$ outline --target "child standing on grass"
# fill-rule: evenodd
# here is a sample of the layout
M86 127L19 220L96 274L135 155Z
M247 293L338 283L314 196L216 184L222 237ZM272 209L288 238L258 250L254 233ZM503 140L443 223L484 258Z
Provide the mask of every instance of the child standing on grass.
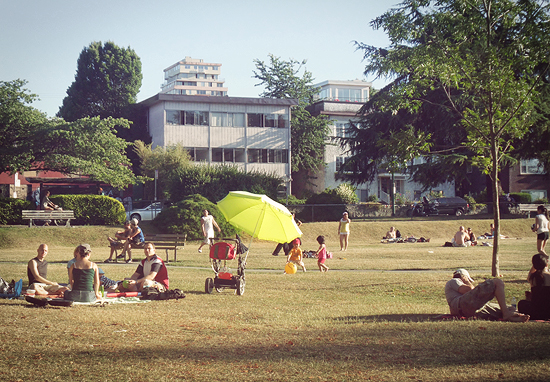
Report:
M292 248L289 252L287 259L287 264L289 263L293 263L301 266L303 272L307 272L304 264L302 260L302 251L300 247L300 240L301 239L297 238L292 241Z
M320 272L326 272L330 269L326 266L325 262L327 257L327 253L324 236L318 236L317 239L316 239L320 246L316 253L318 260L318 265Z

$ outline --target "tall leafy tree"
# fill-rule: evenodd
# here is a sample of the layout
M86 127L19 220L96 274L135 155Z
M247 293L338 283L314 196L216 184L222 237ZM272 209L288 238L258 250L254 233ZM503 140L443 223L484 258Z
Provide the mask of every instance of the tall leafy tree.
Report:
M255 59L254 61L256 68L253 76L261 82L255 86L262 86L266 89L259 95L263 97L276 98L297 99L299 104L292 109L291 130L291 158L292 172L316 172L320 166L324 166L324 152L325 144L329 131L329 120L323 116L312 116L305 108L314 102L314 97L318 91L312 84L313 78L311 72L304 68L306 61L298 61L291 59L287 61L270 54L268 63Z
M97 117L80 119L73 122L67 122L58 118L50 119L29 105L36 97L23 88L25 81L16 80L9 82L0 81L0 143L0 171L14 173L18 171L35 170L50 170L70 174L88 176L93 180L109 183L118 188L123 188L130 184L144 180L134 175L125 151L129 143L116 136L116 127L129 128L128 120L111 118L101 119Z
M129 104L134 104L142 82L141 61L133 49L129 48L122 48L110 41L103 44L99 42L93 42L88 47L83 49L78 59L75 80L71 85L57 115L68 121L74 121L80 118L89 117L122 117L125 109Z
M370 23L376 29L381 28L388 32L390 47L383 49L359 43L359 48L364 50L367 61L366 74L374 73L379 76L401 77L391 91L393 96L387 110L393 114L403 110L415 113L425 104L432 103L445 108L465 130L466 140L460 144L467 146L473 152L473 162L491 176L494 207L495 238L493 251L492 272L495 277L499 275L499 257L500 219L498 201L498 174L501 166L509 157L515 141L524 137L536 118L535 107L542 78L548 70L548 50L546 41L550 31L548 0L405 0L399 8L391 9ZM439 101L428 98L437 89L443 95Z

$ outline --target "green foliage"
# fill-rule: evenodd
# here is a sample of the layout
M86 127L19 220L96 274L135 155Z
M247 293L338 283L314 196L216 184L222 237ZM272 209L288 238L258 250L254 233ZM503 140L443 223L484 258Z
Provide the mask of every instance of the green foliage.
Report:
M412 202L411 200L406 197L406 195L398 193L396 193L395 196L395 204L398 206L410 205Z
M98 195L56 195L50 197L53 203L57 204L65 210L73 210L75 216L74 225L122 225L126 219L126 215L123 204L114 198Z
M532 202L532 197L530 193L524 192L521 192L517 193L510 193L510 196L518 203L524 204L528 204Z
M313 195L307 199L306 204L331 204L334 206L327 206L321 209L316 208L315 210L314 217L315 221L333 221L341 218L342 213L346 210L346 204L354 204L358 202L358 198L354 187L344 183L333 189L329 188L318 194ZM297 215L300 220L307 221L311 220L311 215L305 209L299 214Z
M74 122L66 122L60 119L47 119L45 115L27 105L37 98L24 90L25 81L18 80L10 82L0 82L0 169L10 172L33 170L54 171L82 176L89 176L91 180L108 183L119 189L143 180L134 175L130 167L130 163L124 152L129 144L116 136L116 128L130 128L127 120L110 118L102 119L98 117L81 119Z
M169 177L169 183L167 187L168 192L172 199L176 201L181 200L193 194L200 194L212 202L216 202L222 199L231 191L246 191L258 194L264 194L275 200L277 196L277 190L282 181L279 177L259 172L245 172L239 169L235 166L224 165L220 166L212 166L194 165L196 166L181 167L177 168Z
M68 121L73 121L86 117L121 117L125 108L129 105L135 103L142 82L141 61L133 49L129 48L121 48L109 41L104 44L100 42L93 42L88 47L83 49L78 59L75 80L71 85L57 115Z
M417 114L424 104L432 103L448 111L465 133L465 138L458 144L469 148L471 161L493 180L493 199L498 207L498 172L512 150L514 142L522 139L536 119L535 107L540 89L539 83L545 81L548 68L548 50L545 41L550 32L550 20L547 8L542 8L543 1L494 0L467 2L461 0L421 1L408 0L374 20L371 24L375 29L382 29L387 32L391 42L389 49L381 49L359 43L367 61L366 74L398 78L390 87L388 101L379 109L395 116L402 110L413 115ZM498 233L494 242L492 276L499 276L499 262L498 258L499 238ZM494 208L494 223L497 234L500 226L499 208ZM427 99L437 90L442 94L442 101Z
M255 59L256 70L253 77L261 81L255 86L263 86L266 90L259 96L273 98L298 99L298 106L292 109L291 132L291 163L293 173L302 170L316 171L319 166L324 166L323 158L326 138L329 132L329 120L324 116L312 116L305 108L313 103L317 90L312 84L313 79L312 73L305 69L301 75L302 68L306 63L306 59L300 62L292 59L285 61L280 58L270 54L268 63Z
M187 233L187 240L200 240L204 239L202 232L200 220L203 215L203 210L207 209L214 218L222 230L221 237L233 237L237 232L234 227L230 225L214 203L200 195L196 194L186 198L164 210L155 218L154 222L161 232L178 233Z
M289 195L288 198L279 198L277 201L282 204L285 205L300 205L305 204L307 199L300 199L293 195Z
M533 204L548 204L548 199L546 198L542 198L538 199L534 201L533 200Z
M25 224L22 218L22 210L36 209L32 202L20 199L12 198L0 198L0 225L14 225Z
M378 198L376 194L373 194L369 195L369 196L367 201L370 202L376 203L378 202Z
M158 171L157 190L157 195L162 195L166 199L172 199L168 189L174 175L179 171L191 166L189 152L180 144L167 148L157 146L153 151L150 144L148 145L139 140L134 143L134 151L140 159L140 169L143 175L148 177L154 180L155 174L155 170ZM146 195L150 195L150 200L154 195L154 181L146 182Z

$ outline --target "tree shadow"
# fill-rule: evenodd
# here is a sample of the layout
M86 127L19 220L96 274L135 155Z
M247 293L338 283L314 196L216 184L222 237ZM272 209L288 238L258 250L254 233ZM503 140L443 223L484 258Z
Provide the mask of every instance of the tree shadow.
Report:
M343 322L349 324L364 323L384 321L393 322L425 322L438 321L444 314L388 314L386 315L355 316L351 316L337 317L333 319L336 321Z

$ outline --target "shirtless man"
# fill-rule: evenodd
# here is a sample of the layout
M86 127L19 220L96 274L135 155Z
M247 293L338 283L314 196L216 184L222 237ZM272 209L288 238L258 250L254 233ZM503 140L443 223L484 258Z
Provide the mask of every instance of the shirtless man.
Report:
M475 287L473 286L474 281L466 269L457 269L453 274L453 278L445 284L445 295L452 315L468 317L474 317L490 301L496 297L500 310L500 314L505 321L522 322L527 322L530 316L519 313L506 305L505 291L504 282L500 279L489 279Z
M466 231L464 226L460 226L459 230L455 235L452 241L454 247L465 247L469 246L470 242L469 243L470 238L467 232Z
M47 280L47 262L45 258L48 252L48 246L45 244L40 244L37 251L37 256L28 262L27 273L29 281L29 285L28 289L35 290L36 295L60 294L69 288L61 286L58 283Z

